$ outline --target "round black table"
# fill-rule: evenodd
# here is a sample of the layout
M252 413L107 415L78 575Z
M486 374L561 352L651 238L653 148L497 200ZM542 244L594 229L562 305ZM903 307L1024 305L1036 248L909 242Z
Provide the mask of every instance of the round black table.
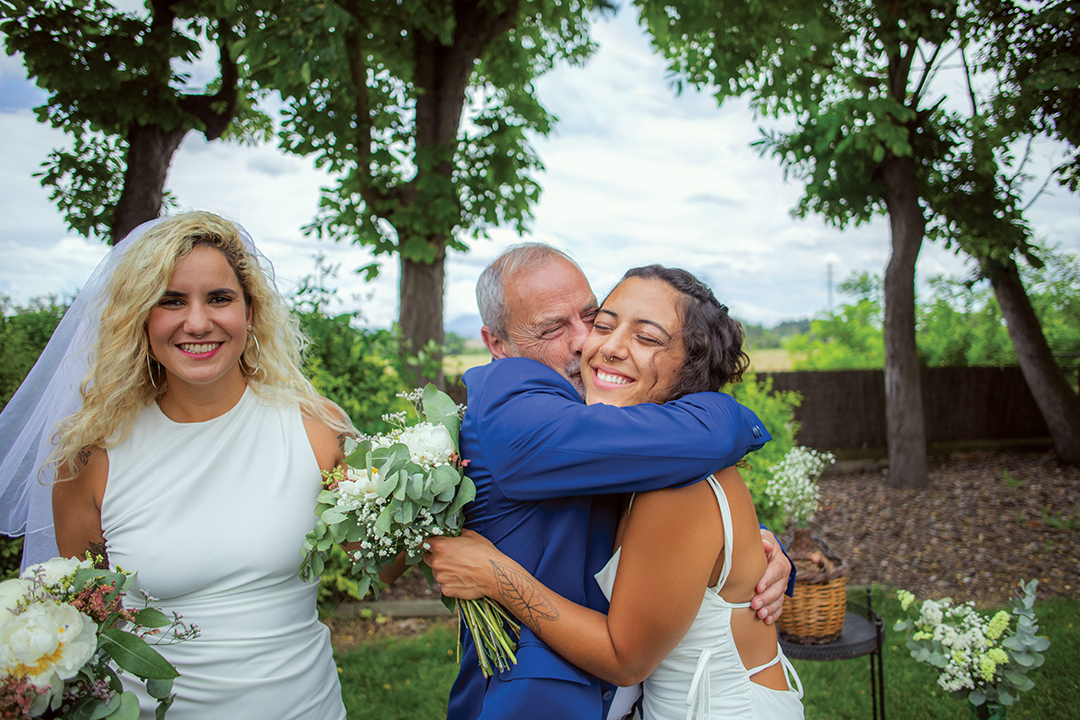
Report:
M885 720L882 657L884 631L882 617L871 608L871 590L867 588L867 605L847 602L844 626L839 638L831 643L819 645L793 643L780 633L780 643L786 656L790 659L821 661L849 659L866 655L870 656L872 708L874 720Z

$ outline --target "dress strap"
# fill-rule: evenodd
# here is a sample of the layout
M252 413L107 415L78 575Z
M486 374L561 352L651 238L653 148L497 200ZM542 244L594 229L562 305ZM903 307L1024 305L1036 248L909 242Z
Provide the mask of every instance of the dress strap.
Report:
M724 536L724 560L721 572L715 587L717 594L722 589L730 573L732 565L733 525L730 508L724 491L719 482L714 475L710 475L707 479L716 497L721 512ZM744 605L749 607L749 602Z
M794 667L778 646L777 650L777 654L771 661L747 670L747 676L748 678L780 662L784 669L789 685L793 685L797 697L801 700L803 696L803 688L799 677Z

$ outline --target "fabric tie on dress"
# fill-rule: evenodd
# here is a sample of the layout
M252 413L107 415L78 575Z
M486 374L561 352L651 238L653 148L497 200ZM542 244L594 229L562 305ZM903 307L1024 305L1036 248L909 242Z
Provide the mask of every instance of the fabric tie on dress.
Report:
M710 711L711 683L709 669L709 663L714 651L713 647L701 651L686 700L688 707L686 720L693 720L695 714L702 720L707 720L712 717Z

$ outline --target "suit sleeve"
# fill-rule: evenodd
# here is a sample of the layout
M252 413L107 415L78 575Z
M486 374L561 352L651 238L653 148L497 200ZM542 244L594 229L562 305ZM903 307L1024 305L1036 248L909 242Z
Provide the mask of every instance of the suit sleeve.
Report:
M493 476L499 479L500 488L511 500L528 501L571 496L647 491L690 484L721 468L731 466L771 438L758 417L731 397L721 393L697 393L663 405L643 404L625 408L583 404L567 381L552 370L527 359L503 359L483 368L484 372L468 378L469 394L468 417Z

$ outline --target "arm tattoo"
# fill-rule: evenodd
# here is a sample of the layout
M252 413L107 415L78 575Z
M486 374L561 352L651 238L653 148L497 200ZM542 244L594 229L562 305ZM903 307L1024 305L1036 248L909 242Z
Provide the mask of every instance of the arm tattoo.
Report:
M538 635L541 635L540 620L556 621L560 614L534 579L510 569L492 560L491 564L502 595L509 609L517 615L531 629Z
M88 545L88 551L92 559L95 560L95 568L109 570L109 562L107 548L105 542L90 542Z
M81 462L84 467L87 466L92 453L88 448L84 448L77 452L76 457L79 462Z
M344 450L347 436L345 433L342 433L337 436L340 451L341 450L344 454Z

